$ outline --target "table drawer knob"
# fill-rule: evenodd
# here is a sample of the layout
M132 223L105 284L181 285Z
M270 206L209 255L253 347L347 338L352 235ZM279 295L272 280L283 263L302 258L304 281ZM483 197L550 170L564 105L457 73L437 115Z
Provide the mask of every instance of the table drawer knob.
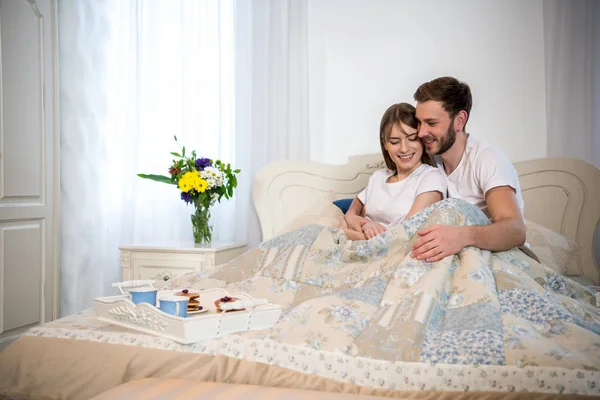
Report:
M164 276L163 280L164 278L164 281L167 281L171 278L168 276Z

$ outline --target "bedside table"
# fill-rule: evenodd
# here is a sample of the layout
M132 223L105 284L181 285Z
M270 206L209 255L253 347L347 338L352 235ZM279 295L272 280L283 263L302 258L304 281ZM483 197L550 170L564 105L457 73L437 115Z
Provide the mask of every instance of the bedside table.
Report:
M175 277L190 272L197 272L209 270L238 256L246 251L246 244L240 243L214 242L209 247L195 248L193 243L179 242L165 242L157 244L131 245L120 246L120 254L121 276L122 280L154 280L157 288L162 287L166 282Z

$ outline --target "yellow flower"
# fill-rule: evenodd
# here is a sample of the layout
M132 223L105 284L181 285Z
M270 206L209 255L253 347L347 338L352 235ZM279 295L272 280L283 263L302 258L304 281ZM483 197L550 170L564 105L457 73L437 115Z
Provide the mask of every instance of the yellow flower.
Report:
M208 182L206 180L199 178L199 179L195 181L195 187L194 187L199 193L203 193L206 190L208 186Z
M189 171L184 174L178 181L178 186L181 191L187 193L193 190L202 193L206 190L208 186L208 182L200 177L199 171Z
M198 171L189 171L184 174L178 181L178 186L181 191L187 193L195 188L196 184L196 181L200 179Z

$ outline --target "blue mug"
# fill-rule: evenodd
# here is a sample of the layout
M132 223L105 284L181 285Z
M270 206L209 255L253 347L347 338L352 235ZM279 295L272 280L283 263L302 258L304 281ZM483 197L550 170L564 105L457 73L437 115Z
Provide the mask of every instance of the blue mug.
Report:
M151 287L145 286L147 287L130 288L129 292L131 296L131 299L134 304L147 303L152 304L150 305L156 306L157 294L157 289Z
M160 306L160 310L168 314L181 317L187 317L187 308L189 299L187 297L179 296L167 296L159 298Z

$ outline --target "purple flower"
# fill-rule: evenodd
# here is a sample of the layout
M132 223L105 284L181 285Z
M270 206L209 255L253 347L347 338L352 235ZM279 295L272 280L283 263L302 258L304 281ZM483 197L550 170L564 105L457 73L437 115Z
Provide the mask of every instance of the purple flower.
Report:
M181 192L181 199L185 201L186 203L190 203L192 202L191 195L190 193Z
M211 166L211 162L210 159L206 158L197 158L195 162L197 168L201 171L202 171L207 167Z

